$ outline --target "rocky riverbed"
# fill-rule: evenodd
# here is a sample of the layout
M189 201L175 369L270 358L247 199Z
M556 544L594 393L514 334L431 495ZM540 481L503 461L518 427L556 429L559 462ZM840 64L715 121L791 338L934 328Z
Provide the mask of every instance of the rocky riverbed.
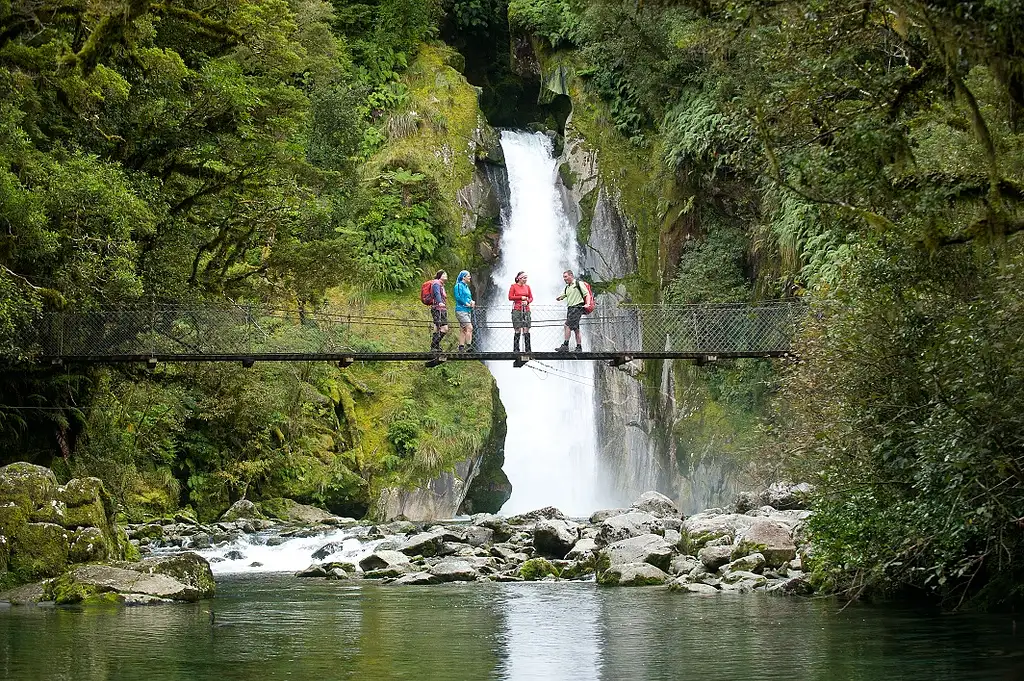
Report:
M733 509L713 509L684 518L668 498L655 492L644 493L631 507L598 511L587 519L570 519L552 506L509 518L484 513L466 520L431 524L400 521L375 525L356 524L352 519L325 518L332 527L308 527L275 532L266 519L236 517L259 511L255 506L235 508L227 521L203 527L162 526L162 538L147 537L153 528L129 528L129 536L142 537L142 549L160 552L179 546L199 549L213 563L214 571L279 571L288 564L274 561L284 553L308 566L296 571L297 576L338 580L370 579L395 586L464 581L596 580L601 585L631 586L669 584L671 589L699 593L765 591L801 594L812 592L802 564L811 549L801 530L809 512L801 507L802 486L778 485L759 495L741 494ZM242 531L246 534L231 542L211 547L226 535Z
M712 509L684 518L670 499L654 491L643 494L630 507L598 511L586 519L569 518L553 506L512 517L482 514L467 519L435 523L400 521L373 525L284 499L236 502L216 523L201 523L186 515L118 527L112 501L97 478L83 478L59 485L50 470L24 463L0 468L0 575L8 585L28 582L0 595L0 601L23 603L50 601L62 604L101 602L144 604L207 598L213 595L215 573L293 571L298 577L337 580L368 579L395 586L478 581L593 580L605 586L669 585L672 590L697 593L764 591L803 595L813 591L803 567L811 548L804 535L806 485L778 484L759 494L741 493L731 509Z

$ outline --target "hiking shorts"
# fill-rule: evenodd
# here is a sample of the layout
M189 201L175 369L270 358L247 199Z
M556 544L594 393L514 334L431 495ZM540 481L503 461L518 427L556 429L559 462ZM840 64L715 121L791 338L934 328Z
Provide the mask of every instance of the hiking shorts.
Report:
M529 310L512 310L512 324L514 329L529 329L531 326L531 314Z
M472 324L472 313L470 312L456 311L455 314L457 320L461 328L466 328Z
M577 306L571 306L567 308L566 326L572 331L580 331L580 320L585 306L579 305Z
M447 309L445 308L432 308L431 312L433 324L438 327L447 326L449 323Z

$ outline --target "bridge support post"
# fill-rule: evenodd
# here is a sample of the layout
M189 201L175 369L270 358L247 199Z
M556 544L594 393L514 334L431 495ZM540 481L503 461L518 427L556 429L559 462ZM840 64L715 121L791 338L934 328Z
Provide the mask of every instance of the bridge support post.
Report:
M340 368L346 368L350 366L355 362L354 358L350 357L344 357L338 361L337 366Z
M609 362L610 366L615 367L619 367L633 360L631 355L624 355L619 357L614 358Z

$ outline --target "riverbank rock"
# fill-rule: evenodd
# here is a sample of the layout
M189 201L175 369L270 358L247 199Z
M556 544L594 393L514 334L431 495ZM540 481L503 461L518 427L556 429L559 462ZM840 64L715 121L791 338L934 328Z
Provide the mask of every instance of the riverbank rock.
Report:
M672 500L666 496L655 491L649 491L644 493L632 504L632 508L638 511L644 512L660 518L669 518L678 519L681 517L681 513Z
M265 516L286 522L306 524L335 524L339 519L332 514L317 507L301 504L291 499L285 498L274 498L259 502L257 508Z
M662 521L649 513L637 511L631 511L626 513L610 517L602 522L595 538L598 544L605 546L632 537L648 534L665 535L665 527Z
M574 523L557 519L553 520L542 520L537 522L534 528L533 545L537 552L544 556L560 559L565 558L579 538L578 526Z
M608 564L612 567L641 563L646 563L654 566L663 571L667 571L674 553L673 548L660 536L653 534L647 534L618 541L598 550L599 560L607 559Z
M180 555L145 560L135 563L119 563L111 565L88 565L77 567L45 584L45 597L59 605L79 603L103 603L146 604L175 601L193 602L214 596L215 586L213 576L208 563L197 554L185 553Z
M243 499L234 503L220 518L220 522L231 522L242 519L261 519L264 517L254 502Z
M796 558L796 546L788 529L780 523L766 519L758 519L737 537L732 556L736 558L756 552L762 555L768 567L780 567L788 561Z
M114 502L98 478L75 478L60 486L53 472L46 468L23 462L16 462L0 468L0 585L12 585L59 575L70 565L87 561L122 560L131 554L126 537L116 524Z
M810 499L814 487L808 483L776 482L760 492L740 492L736 497L733 503L733 510L738 513L746 513L751 510L763 506L769 506L775 510L805 510L809 508Z
M643 586L663 584L670 578L665 572L654 566L647 563L637 563L610 567L597 575L597 583L606 586Z

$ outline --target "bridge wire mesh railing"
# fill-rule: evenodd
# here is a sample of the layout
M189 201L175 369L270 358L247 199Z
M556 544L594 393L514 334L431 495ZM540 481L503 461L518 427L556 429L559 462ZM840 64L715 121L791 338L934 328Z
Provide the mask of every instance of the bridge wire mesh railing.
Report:
M45 312L35 326L24 329L22 347L41 357L59 357L234 356L288 354L407 353L428 351L433 327L428 309L414 310L319 309L313 312L244 306L202 307L163 306L151 308ZM787 352L807 306L796 301L751 304L674 306L664 305L599 305L593 314L582 317L580 325L584 351L628 353L778 354ZM510 307L474 310L474 353L511 352L514 344ZM530 333L533 352L551 352L564 341L565 306L533 306ZM456 346L459 326L454 311L449 311L449 330L443 348L450 352ZM569 345L575 347L574 334Z

